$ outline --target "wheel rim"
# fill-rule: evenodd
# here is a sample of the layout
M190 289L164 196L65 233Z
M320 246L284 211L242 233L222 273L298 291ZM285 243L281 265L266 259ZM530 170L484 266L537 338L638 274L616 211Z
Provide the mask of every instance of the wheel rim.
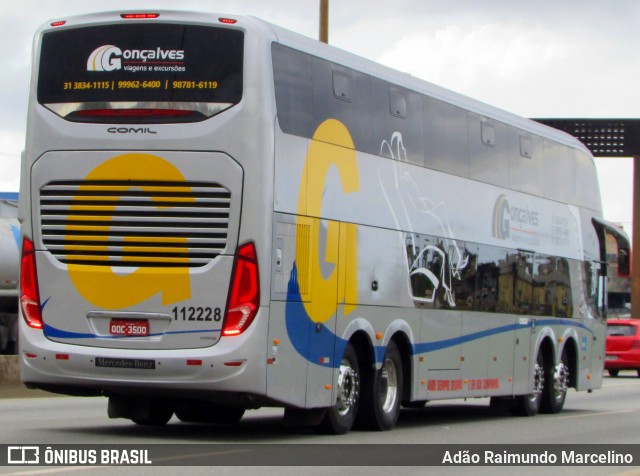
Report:
M339 369L338 381L337 412L342 416L346 415L354 406L356 404L359 392L359 378L357 372L351 367L351 363L347 360L343 360Z
M381 372L380 379L380 395L382 403L382 409L386 414L392 411L396 404L398 396L398 372L392 359L385 359Z
M544 368L538 361L534 367L534 383L533 390L529 397L532 402L534 402L540 398L541 398L544 388Z
M568 390L569 378L569 370L566 364L562 361L555 367L554 384L554 396L557 401L562 401L565 395Z

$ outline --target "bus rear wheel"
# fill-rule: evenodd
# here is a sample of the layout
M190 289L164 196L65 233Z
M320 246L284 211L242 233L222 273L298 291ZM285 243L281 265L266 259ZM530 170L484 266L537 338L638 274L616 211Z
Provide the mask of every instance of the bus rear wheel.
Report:
M564 405L570 381L570 375L567 356L565 351L563 351L560 361L555 367L552 372L548 372L544 390L541 408L541 412L546 413L555 414L560 412Z
M171 402L162 400L154 400L137 397L117 395L111 395L109 398L107 411L110 418L126 418L140 425L161 426L166 424L172 417L174 413L174 407Z
M173 408L168 404L159 401L150 403L149 406L148 412L145 416L132 418L133 422L139 425L152 426L162 426L168 423L174 413Z
M361 408L358 418L359 425L372 430L390 430L395 426L398 419L402 400L403 376L401 355L397 345L394 341L390 341L384 356L381 370L373 370L365 377L363 376Z
M541 407L545 384L545 375L544 360L541 353L538 353L533 369L533 388L531 393L527 395L521 395L516 398L511 411L514 415L523 416L534 416L539 412Z
M346 347L340 364L336 389L337 393L336 404L328 408L324 417L317 429L322 433L333 434L344 434L350 431L355 421L360 401L360 371L356 351L350 342Z
M178 419L183 422L194 423L221 424L235 424L239 422L245 413L245 408L229 407L211 404L204 404L191 402L177 408L175 413Z

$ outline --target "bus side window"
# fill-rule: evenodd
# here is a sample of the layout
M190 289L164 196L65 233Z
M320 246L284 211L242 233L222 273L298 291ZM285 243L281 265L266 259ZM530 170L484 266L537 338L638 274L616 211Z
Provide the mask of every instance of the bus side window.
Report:
M403 119L407 117L407 99L405 94L398 90L393 88L389 88L389 108L390 114L396 117Z
M313 102L311 82L311 56L275 43L272 46L276 100L279 125L284 132L304 137L312 137L314 129L313 120Z
M601 312L604 294L601 290L602 283L604 277L600 276L601 266L599 262L586 260L583 264L583 282L584 298L589 309L593 317L601 317Z
M333 71L333 88L334 96L339 99L349 102L351 101L353 96L352 92L353 88L352 84L353 82L352 77L345 74L337 71Z

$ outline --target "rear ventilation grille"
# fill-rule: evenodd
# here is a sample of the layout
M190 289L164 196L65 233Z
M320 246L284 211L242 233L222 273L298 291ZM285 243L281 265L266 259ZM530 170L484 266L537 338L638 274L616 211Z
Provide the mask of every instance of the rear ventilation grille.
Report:
M117 181L54 181L40 189L41 234L45 246L61 263L100 266L131 267L203 267L226 249L231 197L229 190L216 183L193 182Z

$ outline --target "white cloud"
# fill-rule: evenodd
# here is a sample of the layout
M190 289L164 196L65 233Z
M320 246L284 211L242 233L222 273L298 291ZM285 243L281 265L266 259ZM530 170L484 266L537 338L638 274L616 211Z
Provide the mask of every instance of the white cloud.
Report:
M450 25L434 31L419 31L406 36L379 58L380 62L395 68L455 90L483 93L483 86L494 84L490 89L494 90L501 84L507 83L528 82L531 76L542 62L553 68L570 55L570 49L561 41L557 41L552 32L537 29L523 30L519 25L497 24L488 24L469 29L460 25Z
M633 183L634 167L632 158L598 158L596 161L596 166L599 178L603 207L603 213L606 218L614 223L621 224L631 236L632 214L631 204L633 192Z
M8 132L0 130L0 191L18 191L19 187L20 163L20 153L24 144L24 137L22 133L18 132ZM3 151L12 151L10 152L1 152Z
M381 63L516 113L531 117L546 117L563 116L568 117L616 114L611 104L606 109L606 104L613 99L611 94L594 97L593 88L601 90L603 84L619 78L601 72L596 82L592 58L606 56L611 52L602 44L586 49L582 45L583 38L577 37L570 31L558 31L534 24L523 24L506 20L501 23L482 24L474 26L454 24L439 28L412 32L401 38L378 58ZM619 108L620 100L614 103ZM617 113L626 115L628 111Z

